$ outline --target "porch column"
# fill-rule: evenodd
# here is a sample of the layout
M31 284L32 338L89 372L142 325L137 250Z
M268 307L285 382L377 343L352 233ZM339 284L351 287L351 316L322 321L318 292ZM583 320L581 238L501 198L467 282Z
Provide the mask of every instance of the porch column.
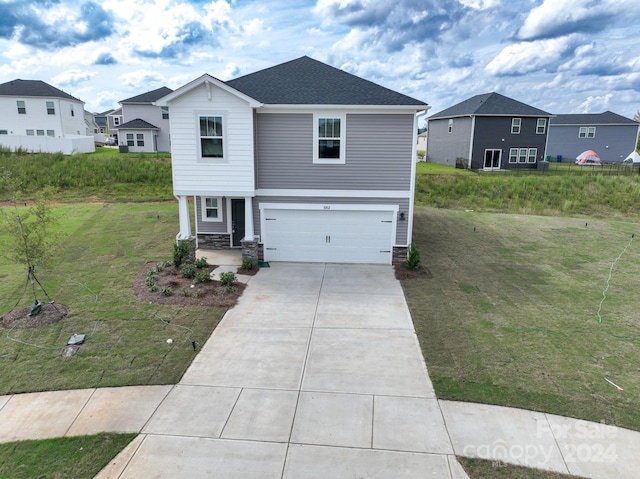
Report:
M245 235L244 239L247 241L254 241L254 223L253 218L252 197L245 197Z
M180 230L176 238L178 240L186 240L192 238L191 233L189 208L188 197L189 196L181 195L177 197L179 204L179 220Z

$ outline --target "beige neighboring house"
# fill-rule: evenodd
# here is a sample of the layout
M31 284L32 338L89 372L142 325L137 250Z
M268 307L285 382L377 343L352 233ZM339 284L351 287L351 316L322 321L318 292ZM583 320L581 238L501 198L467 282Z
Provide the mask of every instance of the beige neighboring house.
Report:
M85 121L84 102L40 80L25 80L17 79L0 85L0 146L14 150L19 148L30 151L69 154L95 152L94 136L87 135L87 125Z
M417 142L416 151L421 151L425 152L425 156L423 158L419 158L421 162L422 161L426 161L427 139L427 133L426 129L425 131L417 135Z

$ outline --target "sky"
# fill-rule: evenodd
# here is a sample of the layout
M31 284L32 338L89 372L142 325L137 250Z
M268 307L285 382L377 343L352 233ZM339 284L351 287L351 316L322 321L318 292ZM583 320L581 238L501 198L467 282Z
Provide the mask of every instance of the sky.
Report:
M0 84L18 78L44 81L84 101L86 111L101 112L118 107L118 101L164 86L175 89L205 73L227 80L306 55L430 104L431 115L479 93L497 92L554 114L569 113L595 113L610 110L631 119L640 108L640 0L150 0L0 0Z

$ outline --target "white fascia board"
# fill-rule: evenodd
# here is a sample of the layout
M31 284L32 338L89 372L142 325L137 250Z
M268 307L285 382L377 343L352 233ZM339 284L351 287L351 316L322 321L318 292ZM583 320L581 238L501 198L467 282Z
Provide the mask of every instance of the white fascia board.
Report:
M207 84L212 85L225 91L247 102L253 108L259 108L263 104L228 85L224 82L207 74L205 74L200 77L184 85L171 93L152 103L153 105L160 106L169 106L170 103L186 93L194 89Z
M254 190L223 190L209 191L179 190L174 190L174 195L179 196L189 196L220 197L239 198L252 197L256 196Z
M323 110L346 111L363 111L369 113L401 114L414 113L422 114L431 107L423 105L353 105L324 104L263 104L261 109L256 113L265 113L277 111L282 113L301 112L307 112Z
M411 198L411 191L383 190L331 190L309 189L258 189L254 191L256 196L293 197L304 197L315 198L320 197L335 198L397 198L402 199L407 198Z
M328 210L351 211L390 211L397 213L399 209L398 205L394 205L384 204L380 205L366 204L330 204L288 203L265 203L259 202L259 210L262 211L266 209L291 210Z

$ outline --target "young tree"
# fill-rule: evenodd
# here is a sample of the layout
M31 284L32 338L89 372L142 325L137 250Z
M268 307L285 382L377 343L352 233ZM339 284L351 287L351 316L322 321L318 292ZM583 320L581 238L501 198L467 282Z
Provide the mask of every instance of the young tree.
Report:
M32 315L38 314L41 304L37 298L35 285L38 281L35 275L35 268L48 265L52 259L54 246L61 240L61 233L54 230L59 220L54 216L51 207L46 204L52 190L44 189L38 193L35 204L30 207L18 207L20 184L9 171L3 170L0 175L5 187L11 196L11 207L0 210L0 227L8 233L8 238L0 244L0 255L11 262L24 264L27 268L28 278L31 284L34 300L32 308Z

